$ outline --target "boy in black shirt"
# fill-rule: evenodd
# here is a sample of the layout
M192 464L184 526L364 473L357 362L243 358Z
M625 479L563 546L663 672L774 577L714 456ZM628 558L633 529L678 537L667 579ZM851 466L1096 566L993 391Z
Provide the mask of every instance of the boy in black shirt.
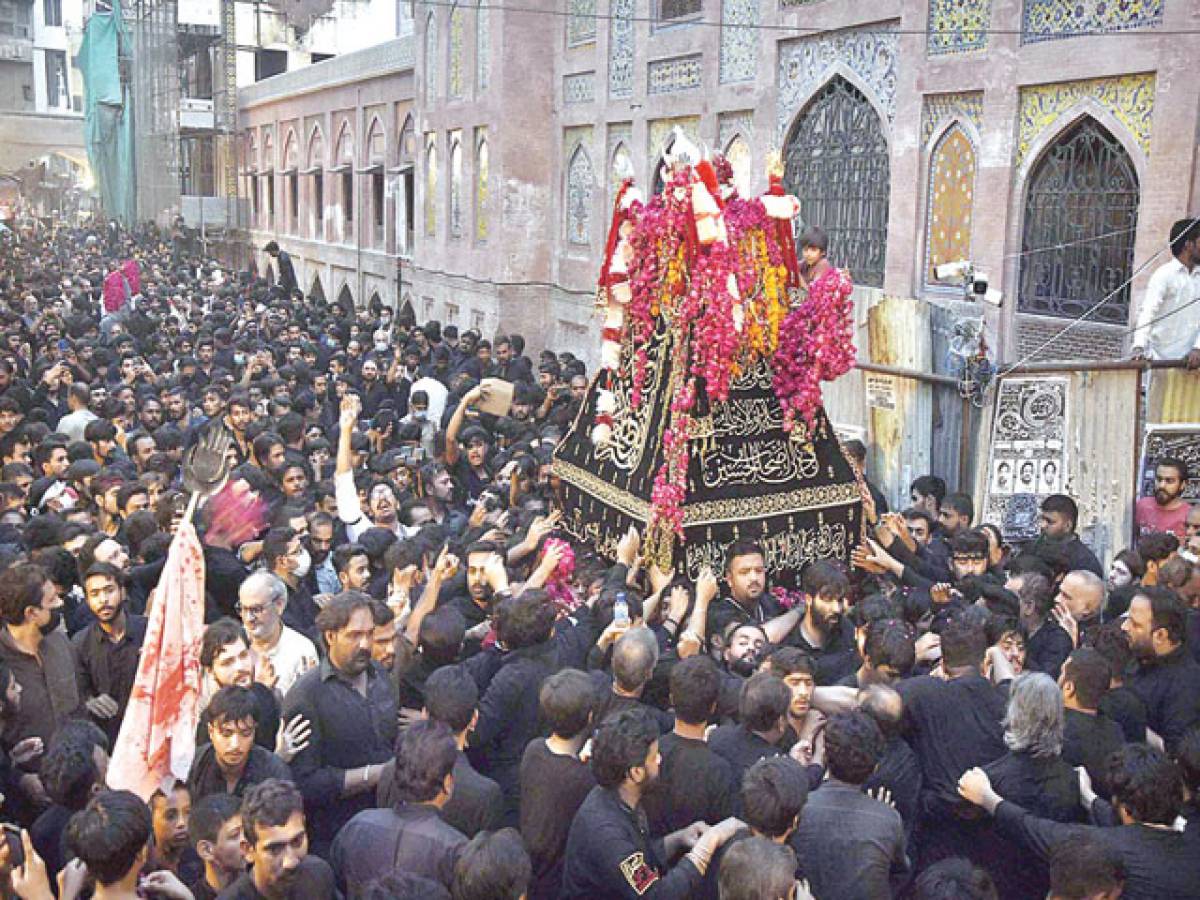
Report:
M196 900L215 900L216 896L235 881L245 869L242 847L241 799L231 794L213 794L201 799L192 811L189 821L189 836L194 850L204 864L204 875L189 887Z

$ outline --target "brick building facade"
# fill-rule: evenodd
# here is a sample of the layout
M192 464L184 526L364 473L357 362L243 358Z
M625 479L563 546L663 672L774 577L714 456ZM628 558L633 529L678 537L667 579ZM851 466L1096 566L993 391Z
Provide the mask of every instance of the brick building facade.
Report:
M249 239L259 248L272 237L292 253L300 282L330 298L411 302L418 315L483 331L517 331L555 347L593 355L592 297L614 191L626 175L649 187L675 134L730 157L741 185L761 192L767 155L781 149L787 166L786 183L804 202L804 219L830 232L834 262L848 266L858 283L902 296L952 302L963 290L933 278L933 265L967 258L1003 296L985 312L1002 358L1022 357L1084 312L1090 319L1042 355L1060 358L1113 355L1121 348L1147 277L1161 261L1170 223L1200 209L1200 88L1192 61L1200 57L1200 7L1190 0L1136 0L1122 5L1052 0L565 0L529 0L513 10L490 4L415 4L414 34L261 82L240 92L241 182L253 208Z

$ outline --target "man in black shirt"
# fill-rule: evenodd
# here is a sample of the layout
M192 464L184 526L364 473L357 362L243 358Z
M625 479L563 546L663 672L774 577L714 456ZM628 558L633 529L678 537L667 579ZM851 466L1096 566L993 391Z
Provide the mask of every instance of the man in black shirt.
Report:
M280 706L275 690L254 680L254 662L249 645L249 640L241 624L231 618L221 618L206 628L201 642L200 661L205 678L218 689L234 685L251 689L259 706L254 742L270 751L276 750L279 725ZM196 743L198 747L207 742L204 714L198 724Z
M332 870L324 860L309 853L302 796L290 782L270 779L248 790L242 806L245 855L251 867L219 895L220 900L333 900L337 895Z
M696 900L716 900L720 896L719 881L729 881L731 864L736 868L736 855L742 844L758 839L786 848L800 821L801 813L809 796L809 778L803 766L790 757L781 756L757 761L745 774L742 780L739 797L742 817L748 827L739 831L714 855ZM790 875L794 884L797 870L795 855L791 856Z
M779 643L792 630L799 618L798 612L784 610L767 589L765 556L760 546L750 541L736 541L726 550L726 578L730 591L730 596L718 598L710 607L705 632L714 640L725 637L730 623L762 625L770 641Z
M458 750L453 770L454 792L441 810L441 818L470 839L480 832L499 829L504 812L502 792L496 782L478 773L472 766L463 751L470 733L478 720L478 686L462 666L444 666L431 674L425 683L424 707L426 716L432 721L444 723L453 733ZM395 778L396 764L394 760L386 765L377 792L378 806L389 809L400 804Z
M285 297L290 298L293 291L297 289L297 281L292 261L289 254L281 249L275 241L270 241L263 248L266 253L274 259L278 267L277 286L283 293Z
M943 678L926 675L898 682L895 686L904 702L903 732L917 756L922 771L921 814L924 829L921 843L922 866L948 855L961 855L956 839L958 832L954 811L959 805L957 781L962 772L973 766L986 765L1005 754L1002 722L1005 712L1005 694L980 674L987 640L971 619L960 612L949 620L941 636Z
M147 618L127 612L122 573L111 564L95 562L84 576L84 591L87 604L96 619L72 638L80 696L91 717L104 731L111 745L115 744L137 671L138 661L146 630Z
M1200 665L1191 656L1184 644L1186 613L1174 592L1159 587L1141 587L1135 595L1122 627L1138 660L1138 669L1130 680L1130 686L1146 706L1148 727L1160 736L1169 752L1189 729L1200 721Z
M676 831L698 820L713 825L732 814L735 806L737 787L732 767L724 758L714 753L705 738L705 731L716 710L721 684L721 676L715 664L706 656L693 656L678 662L670 672L670 695L674 718L674 729L659 740L662 763L659 781L643 798L652 834L660 835Z
M877 768L885 747L883 735L870 717L860 711L832 716L825 728L828 777L809 798L792 842L815 897L889 897L900 889L909 871L904 830L899 814L892 808L864 794L863 785Z
M781 743L788 727L787 716L793 693L780 679L763 671L753 676L743 685L739 702L738 723L717 727L708 740L712 751L729 763L736 783L740 783L741 777L748 768L760 759L785 753Z
M210 743L198 748L188 777L188 787L193 803L213 793L227 793L240 797L251 786L269 778L290 780L291 773L286 763L254 741L260 711L257 699L251 690L244 687L231 686L220 689L213 697L206 710L207 733Z
M853 626L845 616L849 603L850 583L843 570L835 563L821 560L808 565L802 577L802 587L807 599L807 605L799 627L792 634L799 646L814 658L816 666L816 685L834 685L854 672L858 665Z
M1092 572L1100 578L1105 578L1105 573L1095 555L1080 539L1076 533L1078 518L1078 507L1074 500L1064 494L1055 494L1046 498L1041 504L1041 534L1026 552L1031 552L1037 555L1052 554L1064 559L1066 572L1082 569Z
M1102 655L1092 648L1082 648L1073 652L1064 665L1059 680L1065 709L1064 738L1062 752L1063 760L1073 766L1084 766L1103 797L1111 797L1111 787L1108 783L1108 759L1126 743L1120 727L1099 711L1099 704L1110 684L1110 666Z
M560 900L593 900L597 898L647 898L651 900L673 900L690 896L699 886L716 849L727 841L743 824L731 818L709 829L700 822L655 841L651 838L641 799L659 775L658 729L654 721L640 710L627 710L598 725L593 741L592 769L599 785L588 795L572 823L565 852L563 884ZM673 867L668 864L680 854L685 854Z
M384 809L366 809L356 814L339 832L333 843L330 856L338 886L348 897L361 897L368 884L393 872L407 872L429 878L450 888L458 850L467 842L465 836L440 817L455 789L453 770L459 751L453 736L443 723L425 720L408 727L400 734L396 747L395 787L398 805Z
M393 757L398 711L395 689L389 677L371 659L374 624L368 595L350 590L334 596L320 612L316 623L329 653L316 670L310 670L298 680L284 700L285 720L299 714L311 724L311 743L292 762L293 775L309 806L313 853L325 853L338 829L358 811L371 807L384 764Z
M1200 880L1200 857L1191 836L1173 829L1183 802L1183 782L1178 767L1161 752L1141 743L1124 746L1111 763L1110 775L1118 820L1110 827L1095 828L1040 819L996 793L983 769L973 768L963 775L957 787L962 797L995 816L998 827L1044 861L1058 844L1082 833L1102 843L1122 864L1126 876L1123 897L1135 900L1194 897ZM1084 791L1083 803L1090 808L1100 805L1092 792Z

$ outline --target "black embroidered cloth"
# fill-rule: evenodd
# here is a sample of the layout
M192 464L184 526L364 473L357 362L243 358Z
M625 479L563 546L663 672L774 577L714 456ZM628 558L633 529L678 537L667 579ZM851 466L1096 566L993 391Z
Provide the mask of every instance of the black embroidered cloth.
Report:
M783 411L773 392L769 366L762 361L736 379L727 402L713 405L692 440L684 515L684 538L651 550L650 557L695 579L706 565L718 574L724 570L726 546L738 539L754 540L763 547L772 584L791 586L806 563L827 557L846 561L860 534L861 506L858 482L822 409L810 434L799 424L791 436L782 429ZM685 375L671 371L670 336L661 330L651 346L640 406L632 408L630 379L621 377L611 388L616 398L612 439L602 447L594 446L591 436L600 384L594 381L579 415L556 450L553 469L560 481L559 493L565 531L612 559L618 542L631 525L643 532L650 517L654 477L662 462L662 442L675 378ZM621 373L631 372L630 349L626 346L621 363Z

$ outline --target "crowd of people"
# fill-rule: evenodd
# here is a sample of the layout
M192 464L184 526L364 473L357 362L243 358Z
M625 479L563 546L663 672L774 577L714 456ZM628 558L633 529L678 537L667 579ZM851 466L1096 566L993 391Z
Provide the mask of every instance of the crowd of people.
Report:
M1143 533L1105 569L1076 533L1078 506L1065 494L1044 499L1038 540L1011 548L995 524L977 522L971 499L930 474L913 481L909 508L891 513L876 486L863 482L869 534L848 562L813 560L790 591L771 585L761 547L742 541L728 547L724 569L690 581L644 562L633 530L610 561L560 531L551 453L588 393L588 370L568 352L528 358L521 335L486 336L381 308L350 309L296 292L287 255L271 247L280 280L228 274L153 230L59 230L0 239L0 819L0 876L6 897L329 898L708 898L745 899L1200 898L1200 558L1200 513L1181 499L1189 475L1182 460L1159 460L1155 494L1137 507ZM172 535L188 513L190 452L228 446L228 483L194 514L205 561L202 709L190 773L148 798L106 787L108 760L119 738ZM487 414L495 381L514 385L507 415Z

